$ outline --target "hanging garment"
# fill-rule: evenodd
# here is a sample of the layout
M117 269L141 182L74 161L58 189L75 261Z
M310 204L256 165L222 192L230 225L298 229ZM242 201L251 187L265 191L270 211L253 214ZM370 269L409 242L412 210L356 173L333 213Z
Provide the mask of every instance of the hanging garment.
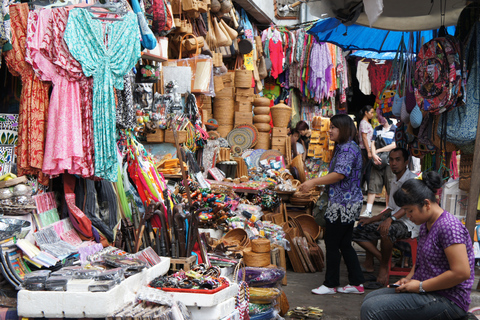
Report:
M47 114L49 101L48 92L49 94L50 83L42 82L35 74L31 66L25 61L26 51L26 41L28 17L28 4L24 3L20 4L15 4L10 6L10 11L12 31L12 50L5 52L5 59L10 72L15 76L21 76L22 84L22 90L20 101L17 159L19 176L27 174L38 175L39 181L46 186L48 180L41 171L43 164Z
M141 57L140 51L139 32L136 15L131 12L127 13L122 20L111 23L93 19L91 13L82 8L75 8L70 11L64 38L74 58L79 61L86 76L93 76L93 109L94 131L95 165L95 176L101 177L111 181L117 181L116 135L115 126L116 121L114 88L123 90L123 77L137 62Z
M274 42L274 40L270 38L269 43L269 47L270 57L272 64L271 74L274 79L277 79L279 74L283 72L283 64L284 54L281 41Z
M82 145L82 119L80 103L80 87L77 78L68 75L67 71L56 65L41 53L46 52L51 59L53 54L39 49L44 42L53 42L52 33L45 37L46 31L51 31L53 27L52 9L44 9L40 11L30 11L27 35L27 59L31 64L37 75L44 81L52 81L53 87L50 99L45 146L45 153L42 171L51 176L57 176L67 170L71 174L76 174L84 176L91 176L93 172L89 171L86 163ZM73 59L67 50L61 62L66 62L68 58ZM59 37L59 42L63 41L63 37ZM81 73L81 69L77 69L77 74ZM63 26L67 25L65 20Z
M388 79L392 65L392 61L385 61L385 64L370 63L368 67L369 76L371 84L371 90L373 94L377 96L385 88L385 84Z
M85 76L79 62L73 58L64 39L63 39L68 19L68 10L62 7L52 9L49 21L47 25L40 49L42 55L46 57L49 61L57 66L57 72L69 81L78 81L79 87L79 95L72 98L80 101L81 120L82 132L82 145L84 158L82 167L84 168L82 176L86 177L90 177L94 175L94 151L93 128L92 102L93 96L93 79Z
M0 68L2 59L1 57L3 49L4 44L8 42L8 40L7 35L5 30L3 14L2 15L0 11Z
M369 95L372 93L371 84L368 72L368 69L369 63L359 61L357 65L357 69L356 76L359 83L359 88L361 92L365 95Z
M310 63L310 71L311 75L309 83L309 88L313 93L314 97L316 101L320 101L324 98L328 96L331 80L331 74L332 62L328 46L324 43L320 43L314 40L313 45L309 59Z
M133 129L136 125L136 121L135 110L133 102L133 98L132 77L134 77L133 71L131 69L124 77L124 90L116 90L115 94L117 99L116 119L117 127L124 129Z

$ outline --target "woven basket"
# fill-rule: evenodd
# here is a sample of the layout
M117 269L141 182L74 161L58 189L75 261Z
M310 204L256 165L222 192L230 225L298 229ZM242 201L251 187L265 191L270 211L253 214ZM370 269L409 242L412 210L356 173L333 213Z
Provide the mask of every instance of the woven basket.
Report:
M221 97L227 97L232 99L233 101L235 94L235 88L231 87L224 87L223 89L215 92L215 100L216 100ZM225 80L223 84L225 85Z
M219 125L234 125L234 117L235 113L234 106L234 102L232 98L222 97L216 97L213 106L213 117L217 120Z
M254 114L257 115L269 115L270 111L270 108L268 107L255 107L254 110Z
M241 228L237 228L227 232L222 238L222 240L229 241L238 241L239 244L245 247L249 246L250 244L250 240L245 230Z
M310 234L315 241L320 235L321 229L319 225L315 221L314 217L308 214L303 214L296 217L295 218L301 226L304 232Z
M251 248L247 248L243 250L243 259L246 265L250 267L264 267L269 265L271 260L270 258L270 254L269 252L263 253L259 253L253 252Z
M462 153L460 158L459 175L460 180L459 183L459 189L468 192L470 191L471 177L472 173L473 161L473 154L464 154Z
M266 115L255 115L253 118L253 122L256 123L269 123L271 119L269 115L268 114Z
M254 99L253 103L255 107L269 107L270 105L270 99L269 99L265 97L261 97Z
M235 87L242 88L251 88L252 86L252 71L250 70L241 70L237 69L236 71L235 69Z
M268 123L254 123L254 125L260 133L261 132L270 132L271 128L270 124Z
M288 127L288 125L290 121L292 113L292 108L291 108L283 103L283 100L281 100L280 103L272 107L271 108L272 119L274 127Z
M256 253L267 253L271 251L270 245L270 240L266 239L255 239L251 241L252 248L251 249L251 250Z
M233 130L233 124L229 125L219 125L217 131L222 138L226 138L229 133Z
M257 143L255 147L255 149L263 149L267 150L270 149L271 140L270 135L268 132L259 132ZM258 130L258 127L257 128Z

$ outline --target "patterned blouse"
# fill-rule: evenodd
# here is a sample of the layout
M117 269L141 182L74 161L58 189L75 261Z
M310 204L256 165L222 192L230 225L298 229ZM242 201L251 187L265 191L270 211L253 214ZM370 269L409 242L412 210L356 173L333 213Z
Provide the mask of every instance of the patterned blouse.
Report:
M337 145L335 153L330 165L335 165L329 170L346 176L342 180L329 186L329 203L325 215L325 219L332 223L339 222L343 224L347 224L354 223L361 211L363 203L363 197L360 186L362 163L362 158L360 149L354 141L350 141L346 143Z

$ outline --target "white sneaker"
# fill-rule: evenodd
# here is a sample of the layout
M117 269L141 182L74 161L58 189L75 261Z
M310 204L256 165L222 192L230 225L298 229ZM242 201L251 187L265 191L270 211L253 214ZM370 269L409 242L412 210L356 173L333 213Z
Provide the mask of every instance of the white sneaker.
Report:
M327 287L324 285L323 285L319 287L311 290L311 292L318 295L335 294L337 293L337 289L335 288L331 288Z
M372 216L371 212L366 210L360 215L360 217L367 218L371 218Z
M358 286L349 285L348 283L348 285L342 288L338 288L337 291L341 293L347 293L360 294L364 294L364 289L363 284L362 284Z

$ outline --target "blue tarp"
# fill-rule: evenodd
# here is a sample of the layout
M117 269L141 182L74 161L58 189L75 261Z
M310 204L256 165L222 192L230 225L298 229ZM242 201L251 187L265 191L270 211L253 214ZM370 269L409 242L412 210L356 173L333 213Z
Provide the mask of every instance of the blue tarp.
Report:
M324 20L318 21L313 27L308 30L308 33L313 35L321 42L330 42L346 50L364 50L380 52L396 52L403 35L406 46L411 32L391 31L371 28L354 24L347 27L334 18L330 18ZM416 31L414 33L415 48L420 48L416 44L418 43L423 44L437 36L437 30ZM455 34L455 26L451 26L446 28L449 35Z

